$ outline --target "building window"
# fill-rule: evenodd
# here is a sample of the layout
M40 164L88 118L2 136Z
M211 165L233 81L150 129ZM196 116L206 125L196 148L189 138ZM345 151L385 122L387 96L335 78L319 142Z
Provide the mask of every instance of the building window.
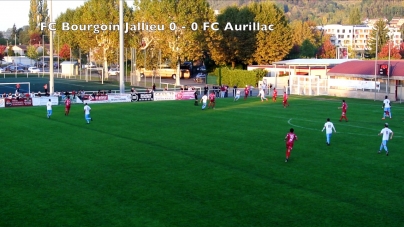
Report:
M343 28L342 33L345 33L345 29L344 30Z
M339 33L339 29L337 29L337 33Z
M350 35L347 35L347 38L350 38Z

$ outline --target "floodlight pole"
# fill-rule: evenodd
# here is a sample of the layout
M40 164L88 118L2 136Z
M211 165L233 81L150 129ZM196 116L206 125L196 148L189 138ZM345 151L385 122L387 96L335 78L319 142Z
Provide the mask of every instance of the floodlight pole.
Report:
M119 21L120 25L119 34L119 42L120 46L119 57L119 65L120 67L119 72L120 80L119 85L120 83L120 93L123 94L125 93L124 74L125 74L124 69L124 32L123 13L123 8L124 0L120 0L119 3Z
M50 79L49 83L50 91L49 89L50 94L53 94L54 92L54 77L53 56L53 31L51 30L49 35L50 41L50 56L49 73ZM52 23L52 0L50 0L50 20Z
M374 101L376 101L376 92L377 86L376 82L377 76L377 60L378 44L378 32L376 35L376 50L375 54L376 52L375 61L375 78L374 76L375 82L375 92Z

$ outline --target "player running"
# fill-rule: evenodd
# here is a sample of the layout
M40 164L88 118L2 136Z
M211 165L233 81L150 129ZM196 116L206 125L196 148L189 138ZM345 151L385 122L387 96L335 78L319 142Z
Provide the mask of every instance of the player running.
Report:
M212 91L209 96L209 101L208 108L210 108L215 109L215 96L216 98L214 91Z
M294 130L295 129L291 128L289 134L288 132L285 138L286 144L286 157L285 162L288 162L288 160L290 156L291 150L293 149L294 141L297 141L298 139L296 134L294 134Z
M287 105L288 107L289 105L288 100L288 96L286 92L284 92L283 97L283 105L285 109Z
M202 105L202 110L204 110L206 108L207 104L208 96L205 94L204 94L201 99L200 102L204 103Z
M265 93L263 89L262 88L259 92L259 95L258 93L257 97L260 96L261 98L261 102L263 102L263 100L269 101L268 100L265 96Z
M249 94L249 89L247 84L244 90L244 100L246 100Z
M69 95L65 101L65 116L68 116L70 111L71 103L71 102Z
M391 113L391 106L390 102L391 103L389 99L388 100L388 96L385 96L385 100L383 101L383 105L382 107L384 110L383 118L382 119L384 120L386 116L392 118Z
M234 98L234 101L238 101L240 97L240 93L241 93L239 89L237 89L236 92L236 94Z
M382 142L379 149L378 153L381 153L381 149L382 151L383 147L386 152L386 156L388 156L388 152L387 143L390 136L390 140L392 139L393 135L394 134L392 130L388 128L388 123L385 123L385 126L378 135L383 135Z
M339 121L341 122L342 119L345 119L346 122L348 122L348 120L346 116L346 114L348 106L345 101L346 100L342 100L342 106L340 107L338 107L338 109L342 109L342 113L340 118Z

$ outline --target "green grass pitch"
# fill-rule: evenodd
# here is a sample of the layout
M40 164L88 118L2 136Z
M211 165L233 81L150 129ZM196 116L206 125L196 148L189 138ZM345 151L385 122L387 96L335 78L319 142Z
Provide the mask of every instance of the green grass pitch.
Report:
M54 106L52 118L46 119L46 107L18 108L1 109L0 196L0 226L79 226L206 227L336 226L404 226L404 133L403 122L404 105L392 103L392 119L382 120L382 101L347 99L349 122L339 122L341 99L328 97L310 97L290 96L290 107L284 109L280 98L277 103L261 102L255 97L235 102L230 98L218 99L216 109L201 110L201 106L194 106L192 101L177 101L107 104L93 104L91 115L94 120L88 125L84 119L83 105L77 104L73 105L69 116L64 116L64 106ZM386 121L395 135L388 145L390 155L377 154L381 141L381 136L377 136ZM292 126L299 139L295 144L289 162L285 163L285 148L284 137ZM331 137L331 146L326 145L325 132L320 131L329 116L338 131Z

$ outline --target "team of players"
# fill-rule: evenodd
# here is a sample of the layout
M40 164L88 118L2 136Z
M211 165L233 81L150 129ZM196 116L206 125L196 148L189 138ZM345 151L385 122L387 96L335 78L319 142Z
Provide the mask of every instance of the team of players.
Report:
M298 138L294 131L292 127L285 136L286 146L286 157L285 162L288 162L294 143ZM386 123L385 126L379 134L383 136L382 142L378 153L381 153L382 148L386 151L386 155L388 155L387 141L393 137L393 133L391 129L388 128L388 123ZM329 117L324 125L322 131L326 130L326 143L329 147L332 134L333 130L336 134L336 130ZM386 95L382 108L384 109L383 120L386 116L391 118L391 108L390 101ZM339 121L346 120L344 121L348 122L347 113L348 106L344 99L342 101L342 106L337 108L342 110L341 115ZM214 92L209 94L209 104L208 108L214 109L215 105L215 96ZM285 109L288 105L289 107L288 98L286 92L284 92L283 99L283 105ZM203 102L202 109L206 109L208 97L206 94L202 97L201 102ZM265 100L268 101L263 90L260 91L257 97L261 96L261 103ZM275 103L277 100L277 91L274 87L272 99ZM237 90L233 101L238 101L240 97L240 90ZM249 94L249 90L247 86L244 90L245 95L244 100L246 100Z
M88 125L92 120L92 116L91 118L90 115L91 108L86 102L84 105L84 111L85 119ZM70 112L71 105L71 101L69 96L68 96L65 101L65 116L68 116ZM52 103L50 98L46 104L47 110L47 117L49 120L52 114Z

